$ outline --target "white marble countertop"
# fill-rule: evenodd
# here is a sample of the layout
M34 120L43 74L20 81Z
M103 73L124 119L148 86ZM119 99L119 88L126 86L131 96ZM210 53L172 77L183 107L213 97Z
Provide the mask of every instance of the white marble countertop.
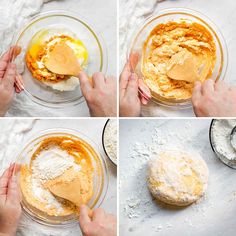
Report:
M44 4L42 7L40 12L43 12L51 10L64 10L76 12L80 15L89 20L93 26L96 31L102 36L106 45L108 53L108 66L107 75L111 75L116 76L117 60L117 26L116 28L117 20L117 4L116 0L100 0L96 1L92 0L55 0ZM30 100L24 92L15 96L12 106L7 115L8 116L21 116L25 117L29 116L38 117L48 117L52 116L69 117L80 117L89 116L89 112L86 103L84 102L76 106L69 107L61 109L46 108L35 103ZM10 40L7 37L6 40Z
M236 20L236 16L234 13L236 9L236 0L229 0L225 1L219 0L207 0L209 1L201 0L166 0L157 4L156 5L157 0L148 0L150 1L142 0L135 1L131 0L121 0L119 1L124 2L123 6L130 4L130 8L132 5L132 10L125 10L120 7L120 21L122 22L120 30L121 42L122 46L120 48L121 61L120 62L120 71L123 66L125 61L125 57L129 41L127 39L140 22L151 15L156 13L161 10L167 8L171 8L180 7L189 8L200 12L207 16L215 23L222 33L225 39L228 48L229 56L229 62L227 71L225 81L230 84L236 84L236 74L235 65L236 61L235 57L236 51L236 47L235 43L236 37L236 33L234 23ZM150 105L144 107L142 112L142 116L194 116L192 109L182 110L181 111L175 110L166 109L156 105L150 102ZM129 25L124 24L126 18L127 19L130 18ZM131 18L135 15L135 19Z
M169 120L151 120L120 120L120 127L120 191L120 235L132 236L130 235L140 236L147 235L152 236L156 235L165 236L200 236L230 236L235 234L236 226L235 227L236 193L236 171L228 167L218 160L212 150L209 141L209 128L211 120L204 119L180 120L173 119ZM181 146L185 149L198 151L207 163L210 172L208 187L205 196L200 200L198 204L194 204L185 208L169 208L156 203L149 192L146 184L147 162L152 152L149 150L160 149L166 149L167 145L168 147Z
M0 124L1 129L0 142L1 151L0 158L0 176L6 168L14 161L18 152L30 138L39 132L51 128L61 128L74 129L88 136L97 144L105 158L108 165L109 181L110 181L107 194L104 201L101 206L103 208L107 211L116 215L117 197L116 168L106 156L103 150L102 143L102 133L106 120L107 119L83 119L77 120L72 119L42 120L19 119L1 119ZM19 228L18 235L25 236L56 236L60 235L65 236L76 236L80 235L79 225L71 228L59 229L40 225L33 221L23 216Z

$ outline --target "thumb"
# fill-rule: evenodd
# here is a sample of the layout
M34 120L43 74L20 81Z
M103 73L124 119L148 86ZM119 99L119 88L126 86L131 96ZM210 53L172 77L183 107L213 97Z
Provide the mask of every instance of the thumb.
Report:
M196 81L194 85L194 88L192 94L192 101L194 101L198 99L201 95L201 90L202 86L200 81Z
M90 211L88 207L84 205L83 205L81 206L80 207L79 222L81 229L83 230L86 225L91 222L91 219L89 215L89 211Z
M8 65L2 81L6 86L8 88L12 88L14 87L16 72L16 65L13 63L9 63Z
M20 200L21 197L19 188L16 175L13 174L10 180L8 185L7 200L8 201L12 204L19 204Z
M128 85L127 83L126 96L128 96L137 97L138 95L138 76L134 73L133 72L129 78Z
M80 80L80 84L81 90L84 96L86 96L86 94L92 90L92 86L90 81L88 77L84 71L81 71L78 76L79 80Z

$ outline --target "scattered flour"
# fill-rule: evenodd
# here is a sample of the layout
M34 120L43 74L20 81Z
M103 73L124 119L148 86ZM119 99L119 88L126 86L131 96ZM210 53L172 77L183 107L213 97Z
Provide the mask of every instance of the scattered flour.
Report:
M155 200L151 196L148 190L146 181L147 167L148 162L152 156L157 154L169 148L180 149L186 150L191 153L199 152L199 149L202 148L202 144L201 140L195 138L196 134L194 130L194 124L190 121L185 121L184 125L181 126L181 132L178 130L174 130L174 127L165 124L168 124L167 120L161 124L161 120L158 125L154 125L150 134L150 141L138 142L134 140L134 142L130 147L129 154L126 158L130 159L130 164L125 166L121 164L120 173L120 179L119 184L120 192L130 191L129 196L124 199L120 198L120 209L128 219L146 220L157 214L161 209L157 208ZM199 212L201 216L203 222L206 216L206 211L213 207L206 194L197 203L189 206L195 213ZM174 227L174 221L169 221L157 225L153 225L153 231L158 232L162 232L171 228ZM183 223L192 227L197 227L189 216ZM127 179L132 182L133 188L132 186L133 191L126 190L126 183ZM206 207L201 204L202 201L210 203ZM132 228L133 232L136 229Z

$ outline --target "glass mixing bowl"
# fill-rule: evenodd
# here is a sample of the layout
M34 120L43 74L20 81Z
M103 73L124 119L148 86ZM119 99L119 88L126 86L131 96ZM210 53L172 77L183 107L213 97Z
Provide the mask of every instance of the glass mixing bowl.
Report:
M204 15L198 12L189 9L181 8L173 8L160 11L157 15L150 17L140 24L131 37L130 44L127 54L127 60L132 52L138 52L141 56L142 52L143 45L150 33L158 24L165 23L172 21L186 20L191 22L196 22L205 26L211 33L214 39L216 46L216 62L214 70L212 74L211 78L215 80L223 80L226 72L228 61L228 53L226 44L224 39L221 33L214 23ZM160 105L165 106L172 108L182 109L191 107L191 103L190 99L184 100L173 100L167 99L157 95L152 94L152 101ZM142 57L140 56L135 72L139 75L140 78L144 78L141 71L141 63Z
M81 133L74 130L66 129L62 129L56 128L54 129L49 129L41 132L36 136L32 138L25 144L23 148L17 156L16 163L20 165L24 164L29 165L32 155L39 146L42 141L46 138L60 136L65 136L70 137L74 139L81 140L87 144L95 153L92 158L92 162L94 170L93 184L93 188L94 192L92 197L87 204L90 209L98 208L102 203L106 195L108 188L109 179L106 161L104 156L101 153L97 145L89 138L85 135ZM41 224L53 226L63 226L61 227L69 226L72 224L78 223L78 219L76 215L62 216L50 216L30 206L23 197L22 201L22 205L23 211L26 216ZM18 178L20 178L20 170L15 171Z
M74 13L63 11L50 11L37 15L26 24L21 31L21 32L16 35L13 40L13 44L20 46L22 49L22 53L15 59L18 69L23 76L25 92L34 102L49 107L63 107L67 105L75 105L84 101L79 85L74 91L65 91L63 92L55 90L45 85L39 81L33 78L31 73L28 69L25 62L25 55L30 42L34 35L41 30L50 29L65 29L74 33L84 44L88 51L89 56L88 60L88 64L84 71L89 75L92 75L93 73L98 71L106 73L107 67L107 53L105 45L100 35L81 17Z

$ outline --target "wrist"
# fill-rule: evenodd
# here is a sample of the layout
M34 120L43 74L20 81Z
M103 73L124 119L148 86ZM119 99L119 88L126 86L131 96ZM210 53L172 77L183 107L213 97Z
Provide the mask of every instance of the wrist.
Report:
M16 234L17 228L14 227L4 226L2 228L1 226L0 232L0 236L15 236Z
M6 113L5 111L0 110L0 117L4 117Z
M15 236L15 232L14 234L12 233L1 233L0 231L0 236Z

